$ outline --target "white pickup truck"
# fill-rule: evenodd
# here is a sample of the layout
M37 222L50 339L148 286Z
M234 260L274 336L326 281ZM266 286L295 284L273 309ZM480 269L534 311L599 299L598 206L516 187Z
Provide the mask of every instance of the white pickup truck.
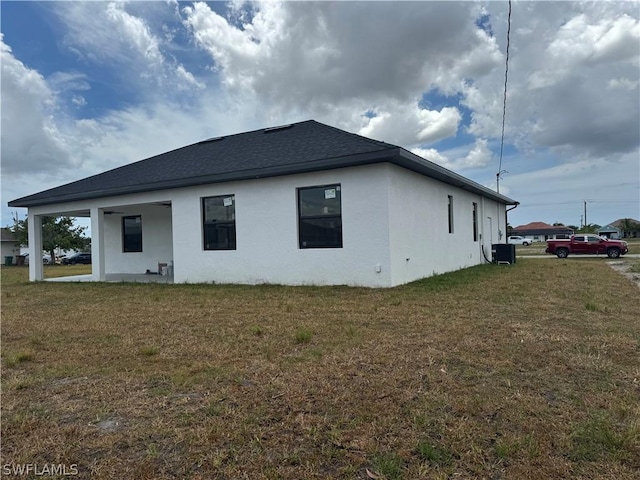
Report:
M520 236L510 236L508 239L508 243L511 244L518 245L522 245L526 246L531 245L532 241L524 237Z

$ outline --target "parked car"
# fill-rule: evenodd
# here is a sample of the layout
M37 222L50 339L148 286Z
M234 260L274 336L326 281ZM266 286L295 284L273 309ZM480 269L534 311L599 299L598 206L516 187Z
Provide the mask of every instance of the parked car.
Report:
M511 244L518 245L522 245L526 246L531 245L532 241L524 237L520 236L510 236L508 239L508 243Z
M42 260L44 264L49 264L51 263L51 259L50 255L43 255ZM27 253L19 256L25 257L24 258L24 263L25 265L29 265L29 254Z
M617 258L628 252L628 245L626 241L611 240L592 234L581 234L572 236L567 240L548 240L547 243L546 253L553 254L560 258L565 258L570 254L605 254L610 258Z
M91 253L76 253L68 257L62 258L62 264L68 265L81 264L92 264L91 257Z

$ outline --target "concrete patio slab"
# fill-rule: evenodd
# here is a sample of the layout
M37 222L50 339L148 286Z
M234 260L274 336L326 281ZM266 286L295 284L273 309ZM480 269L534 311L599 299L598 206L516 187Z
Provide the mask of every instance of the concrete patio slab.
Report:
M112 283L160 283L173 284L173 276L168 276L148 274L123 274L118 273L114 274L106 274L105 278L105 282ZM78 275L50 278L46 278L45 281L50 282L93 282L92 275L88 274L83 275Z

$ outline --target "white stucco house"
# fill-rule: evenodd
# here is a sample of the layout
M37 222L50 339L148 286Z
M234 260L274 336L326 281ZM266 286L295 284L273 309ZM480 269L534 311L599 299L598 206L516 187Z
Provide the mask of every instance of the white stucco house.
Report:
M167 264L175 282L257 283L334 285L341 284L376 287L391 287L425 277L480 264L491 254L491 244L505 241L507 207L517 202L394 145L359 136L311 120L298 123L222 137L213 138L10 202L10 207L28 207L30 255L42 250L41 217L64 215L90 217L92 242L92 280L103 281L111 274L156 271L159 263ZM31 281L43 279L42 264L31 262L29 274Z

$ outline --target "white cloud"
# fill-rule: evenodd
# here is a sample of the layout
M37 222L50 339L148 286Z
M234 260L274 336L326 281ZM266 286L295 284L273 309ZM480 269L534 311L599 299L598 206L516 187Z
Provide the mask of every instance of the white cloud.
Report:
M124 9L123 4L109 3L106 9L105 16L108 21L107 25L115 29L115 30L125 44L129 44L131 48L147 60L149 64L161 66L164 60L159 48L159 43L157 38L151 34L145 21L129 14Z
M185 22L193 31L194 38L198 44L209 52L215 61L218 69L224 71L223 83L232 88L251 88L252 79L249 75L244 79L241 72L251 67L257 57L259 46L249 31L242 31L232 26L222 17L209 9L209 6L204 3L196 3L191 7L185 7L184 12L187 18Z
M432 162L448 168L452 165L452 162L444 155L439 152L435 149L431 148L423 148L417 147L412 149L411 148L411 152L423 158Z
M183 91L191 89L201 90L204 86L180 63L164 55L163 49L166 33L161 31L160 35L156 35L146 20L127 11L128 4L133 8L135 4L108 2L57 2L54 7L60 19L65 23L67 30L65 41L68 47L85 60L99 65L112 64L124 68L123 72L128 82L138 83L142 87L142 91L148 90L158 93L164 89L168 93L168 87L176 86Z
M610 151L628 152L640 146L640 120L637 91L634 86L639 76L640 50L638 12L630 3L611 3L603 2L570 4L562 2L529 2L514 5L512 20L514 25L526 23L527 29L512 28L506 124L506 141L524 148L552 148L566 161L584 154L597 158ZM498 138L501 127L502 105L502 89L496 87L504 82L504 70L478 79L465 88L464 102L472 111L473 122L468 132L480 136ZM495 25L503 25L504 14L496 2L487 6L492 12ZM496 38L500 39L505 32L497 30Z
M237 13L245 22L240 25L211 10L207 4L199 3L184 9L185 23L191 30L198 45L211 55L223 83L237 92L251 91L278 110L303 109L314 112L323 111L338 105L359 106L377 111L379 106L398 105L394 110L414 110L416 102L426 90L459 85L465 75L482 75L496 66L496 46L494 40L470 26L480 9L478 5L454 2L436 3L409 3L373 2L366 5L351 3L268 2L257 4L253 16ZM244 12L237 4L235 12Z
M75 105L79 107L87 106L87 102L85 98L79 95L73 95L71 99L71 102Z
M130 64L136 62L144 62L147 66L160 67L164 60L159 47L159 42L150 31L148 26L144 20L128 14L125 10L125 4L109 2L62 2L55 7L61 20L65 23L67 30L65 42L85 58L96 61L113 61L124 64Z
M487 139L477 138L475 144L465 158L463 164L465 168L475 168L484 167L489 164L493 157L491 150L488 147Z
M375 112L376 116L371 118L363 117L365 125L357 132L361 135L391 143L407 146L423 143L430 143L456 135L461 116L456 107L445 107L441 111L422 109L416 106L411 110L402 106L387 106L388 110L381 109Z
M616 18L605 18L591 21L584 13L576 16L570 20L558 30L556 37L548 46L547 51L554 58L561 62L572 64L588 61L597 62L602 62L626 60L637 60L637 44L640 39L640 24L626 14Z
M466 48L461 48L459 57L450 65L446 65L446 69L442 69L434 84L440 88L443 92L454 94L464 90L468 79L482 77L496 71L501 70L504 64L504 54L500 51L495 38L490 36L483 30L477 29L473 31L475 38L473 42L474 47L470 49Z
M486 139L477 139L472 147L454 149L444 154L433 148L424 148L418 147L411 149L413 153L453 171L460 172L465 170L485 167L489 164L493 157L492 151L488 148L488 143Z
M55 72L46 79L48 86L57 94L63 93L67 91L86 91L91 89L86 79L86 75L79 72Z
M1 85L2 108L1 151L3 176L20 171L29 171L52 172L70 165L65 143L53 117L56 113L56 98L43 77L36 71L27 67L14 56L10 48L0 35L2 80Z
M186 70L183 65L178 65L175 69L175 75L178 80L177 84L177 88L181 90L189 89L194 87L200 90L205 88L205 84L202 82L197 80L192 73Z
M532 73L529 82L530 89L538 89L552 86L573 75L576 69L582 67L595 68L616 62L628 63L632 65L638 65L638 47L640 40L640 22L625 14L618 17L599 18L585 13L580 13L572 18L558 29L552 36L550 42L546 48L545 63L540 69Z
M609 80L607 84L607 89L625 89L631 91L637 89L640 84L640 80L632 80L625 77L615 78Z

